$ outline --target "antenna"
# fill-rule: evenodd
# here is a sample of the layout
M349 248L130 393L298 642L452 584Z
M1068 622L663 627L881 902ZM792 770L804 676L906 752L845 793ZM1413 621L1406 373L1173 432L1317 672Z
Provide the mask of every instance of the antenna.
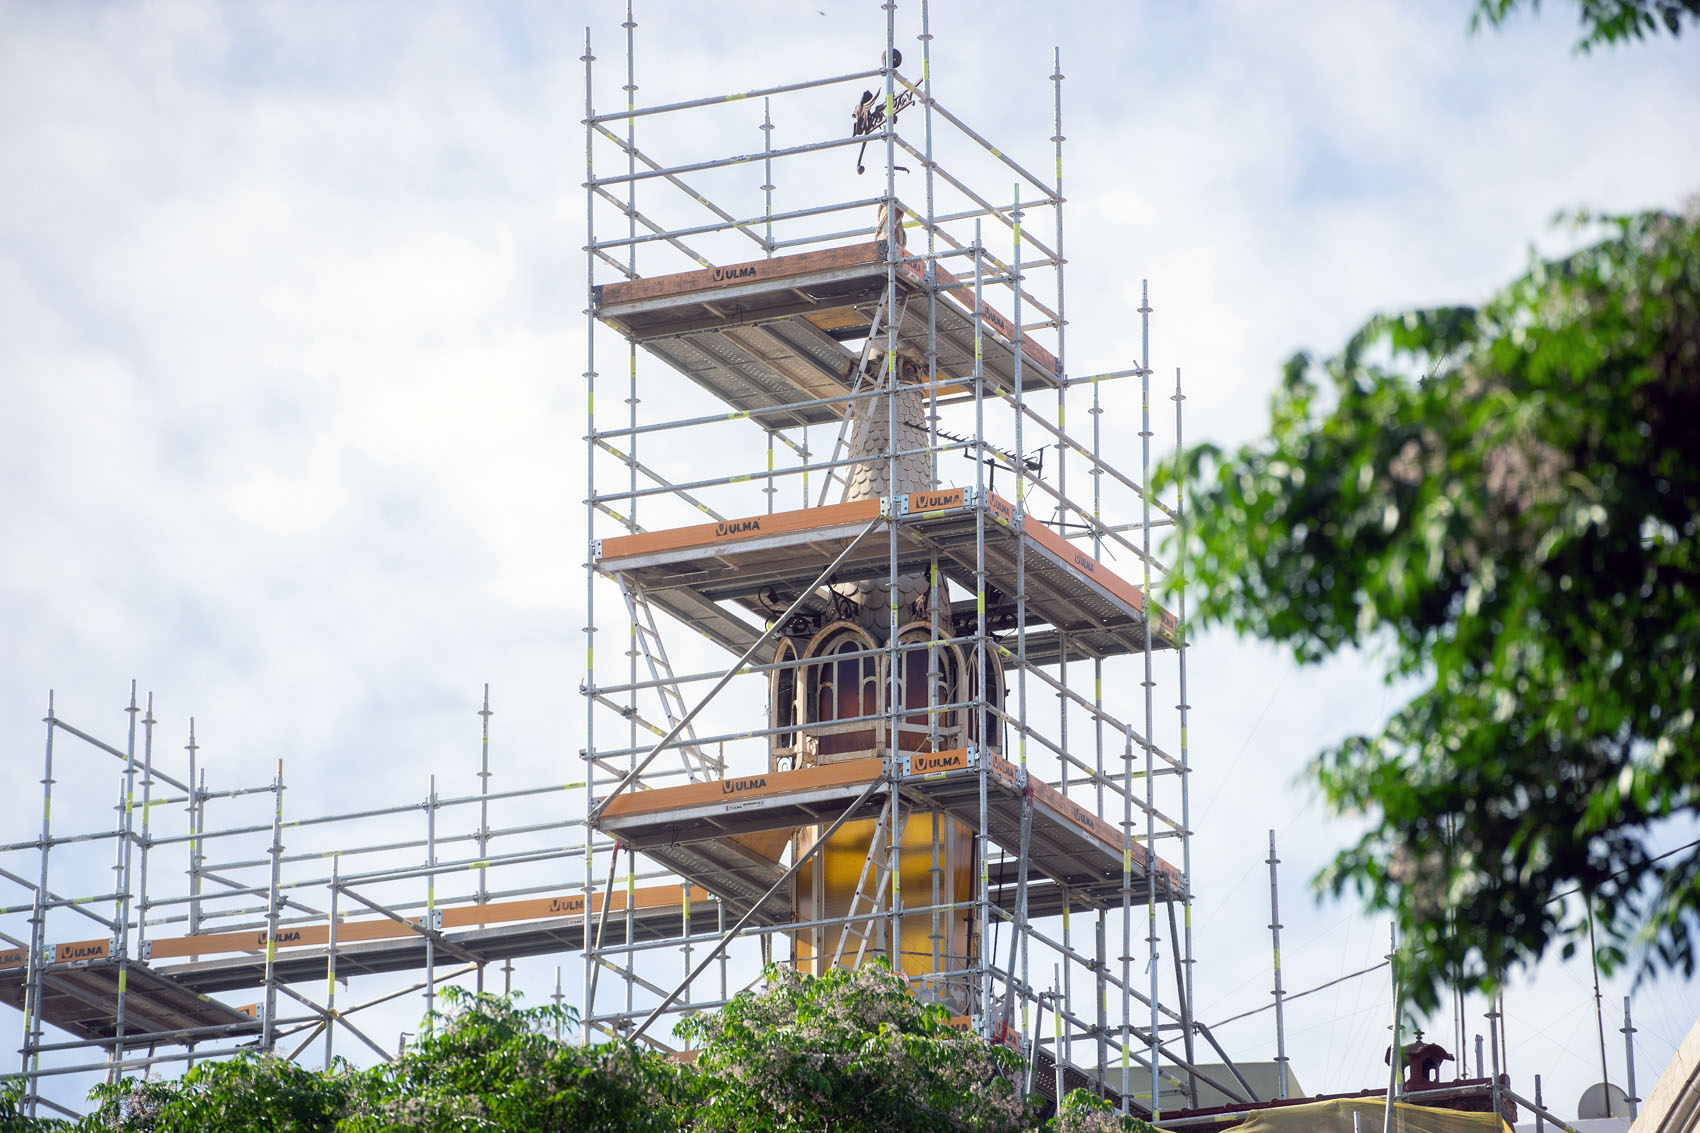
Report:
M1577 1103L1577 1115L1580 1120L1629 1115L1629 1099L1624 1090L1608 1082L1601 1082L1590 1086L1583 1092Z

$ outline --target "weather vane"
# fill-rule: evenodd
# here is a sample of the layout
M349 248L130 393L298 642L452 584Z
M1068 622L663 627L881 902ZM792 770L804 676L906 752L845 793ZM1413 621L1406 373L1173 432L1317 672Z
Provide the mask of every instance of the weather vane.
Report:
M870 90L865 90L852 111L853 122L852 137L865 137L873 134L882 128L886 122L886 107L883 99ZM893 124L899 112L913 104L916 95L913 90L906 89L892 99L890 119ZM859 175L865 172L863 161L868 141L864 141L858 152L857 171ZM902 63L901 51L894 49L890 53L890 68L894 70ZM906 167L897 166L894 168L907 172Z

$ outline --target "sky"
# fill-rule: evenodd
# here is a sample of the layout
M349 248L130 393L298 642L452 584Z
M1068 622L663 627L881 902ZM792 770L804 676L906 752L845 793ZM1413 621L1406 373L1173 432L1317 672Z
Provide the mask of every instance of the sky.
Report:
M590 28L598 108L619 105L624 7L610 3L395 4L34 3L0 3L0 746L0 842L35 836L45 707L121 746L131 679L155 696L158 744L180 775L190 716L212 785L260 784L283 760L292 814L414 803L430 790L475 790L481 690L489 683L495 788L579 778L585 609L584 43ZM1579 55L1567 4L1472 37L1467 3L1030 5L937 1L931 10L934 94L1030 169L1050 168L1052 48L1062 58L1071 372L1120 370L1138 356L1140 281L1150 281L1152 368L1185 373L1188 439L1235 443L1258 435L1281 362L1296 349L1330 350L1374 312L1477 299L1573 235L1550 224L1560 210L1672 207L1700 190L1700 45L1683 38ZM1267 830L1279 836L1286 989L1304 990L1379 960L1386 931L1348 903L1312 900L1306 882L1357 827L1327 814L1303 774L1308 759L1339 736L1373 728L1399 700L1364 656L1302 670L1270 648L1211 632L1190 659L1200 1018L1212 1022L1269 1003ZM638 0L635 99L645 105L872 68L884 46L884 12L872 1L702 6ZM1552 963L1514 980L1505 998L1512 1074L1541 1073L1562 1110L1599 1072L1587 966ZM1383 970L1299 1001L1287 1016L1294 1072L1311 1093L1377 1083L1391 993ZM1700 1010L1694 984L1668 976L1634 990L1638 1078L1643 1095ZM116 764L85 750L63 756L55 819L82 830L110 823ZM668 161L761 148L750 108L740 116L642 135ZM1266 1013L1221 1030L1236 1056L1270 1058L1274 1034ZM871 183L828 187L814 167L776 192L775 208L802 207L819 190L871 196ZM1605 989L1607 1062L1621 1082L1623 977ZM1136 460L1132 400L1114 402L1108 442ZM839 125L777 119L776 146L836 135ZM918 5L899 5L899 46L917 53ZM686 469L709 452L655 450ZM94 887L105 866L67 857ZM553 973L530 967L534 1003ZM411 1027L416 998L389 1026Z

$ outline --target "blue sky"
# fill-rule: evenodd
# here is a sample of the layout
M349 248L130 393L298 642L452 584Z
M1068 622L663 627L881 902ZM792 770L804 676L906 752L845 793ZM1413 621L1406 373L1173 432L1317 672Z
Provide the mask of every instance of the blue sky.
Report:
M117 737L130 678L157 692L163 734L181 738L192 713L217 781L259 782L282 756L300 813L422 797L429 773L471 788L480 686L493 685L499 784L577 775L583 618L583 71L584 26L592 26L601 106L618 98L622 9L617 5L12 4L0 7L0 652L0 791L33 798L47 689L69 717ZM1189 438L1234 442L1254 435L1281 361L1294 349L1333 347L1375 310L1477 298L1566 235L1547 226L1558 209L1673 206L1700 189L1700 66L1689 38L1575 56L1569 8L1553 2L1502 32L1469 37L1467 4L1071 4L1041 16L1032 5L936 3L934 88L945 103L1036 168L1049 163L1051 47L1063 52L1071 366L1077 374L1129 364L1140 279L1151 280L1155 369L1186 369ZM1268 1001L1263 831L1281 832L1289 989L1309 987L1379 955L1383 931L1335 903L1312 907L1300 884L1352 830L1325 817L1299 774L1311 753L1397 703L1359 657L1303 672L1263 646L1211 635L1193 656L1195 804L1199 830L1200 1017L1219 1019ZM656 102L871 66L884 42L876 3L638 5L638 101ZM1385 1038L1379 975L1306 1000L1291 1019L1296 1073L1311 1091L1374 1083ZM1587 1083L1592 1004L1574 969L1554 966L1507 996L1515 1071ZM1643 1092L1700 1008L1693 985L1668 979L1637 994ZM1224 1030L1235 1052L1266 1058L1272 1043L1261 1021ZM97 786L81 818L103 823L111 768L84 760ZM0 841L30 836L35 803L8 805ZM665 140L727 150L760 147L751 134ZM782 120L778 138L823 135L826 127ZM915 5L904 4L899 43L913 43ZM1607 1030L1615 1080L1622 1043Z

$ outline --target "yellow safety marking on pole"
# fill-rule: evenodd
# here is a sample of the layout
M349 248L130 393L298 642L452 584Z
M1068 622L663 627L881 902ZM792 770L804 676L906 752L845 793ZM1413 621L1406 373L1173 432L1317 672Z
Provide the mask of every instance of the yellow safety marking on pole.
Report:
M1065 428L1065 407L1059 403L1057 419L1059 429Z
M1021 224L1019 220L1016 220L1013 226L1013 238L1016 243L1019 243L1021 232Z
M1190 903L1186 903L1184 907L1184 923L1186 928L1190 930L1192 926L1192 907Z
M984 591L977 592L977 614L984 615L986 611L986 597Z
M587 670L593 669L593 647L587 647L587 655L586 666Z
M748 93L746 92L741 93L729 94L725 96L725 101L730 102L744 99L748 97Z
M43 813L44 822L50 820L51 809L50 800L44 800Z
M774 469L774 454L771 446L767 451L767 458L766 467L767 471L772 472Z
M487 868L491 864L489 859L471 862L464 868L471 869Z
M1062 162L1061 158L1059 156L1055 162L1055 173L1056 179L1060 182L1061 178Z
M752 477L748 474L741 474L730 478L729 477L728 483L736 483L748 481Z
M276 943L268 936L266 952L266 961L268 965L274 963L276 952Z
M593 391L587 393L587 414L594 416L594 394Z
M434 909L434 881L428 881L427 892L427 907L428 911Z
M117 984L117 990L119 995L125 995L127 986L127 968L121 966L119 970Z
M1095 681L1095 699L1102 701L1103 692L1102 687L1102 678L1097 678Z
M630 377L635 378L636 376L636 360L635 355L630 355L629 358L628 368Z
M886 356L886 368L888 373L895 373L895 353L888 353Z
M747 418L751 413L746 410L744 411L735 411L728 414L726 419L733 420Z
M134 812L134 798L133 794L126 794L124 812L128 815Z
M569 790L583 788L585 785L584 781L578 781L574 782L570 782L564 785L563 789Z
M1132 867L1132 852L1131 848L1124 848L1124 871L1131 871Z

